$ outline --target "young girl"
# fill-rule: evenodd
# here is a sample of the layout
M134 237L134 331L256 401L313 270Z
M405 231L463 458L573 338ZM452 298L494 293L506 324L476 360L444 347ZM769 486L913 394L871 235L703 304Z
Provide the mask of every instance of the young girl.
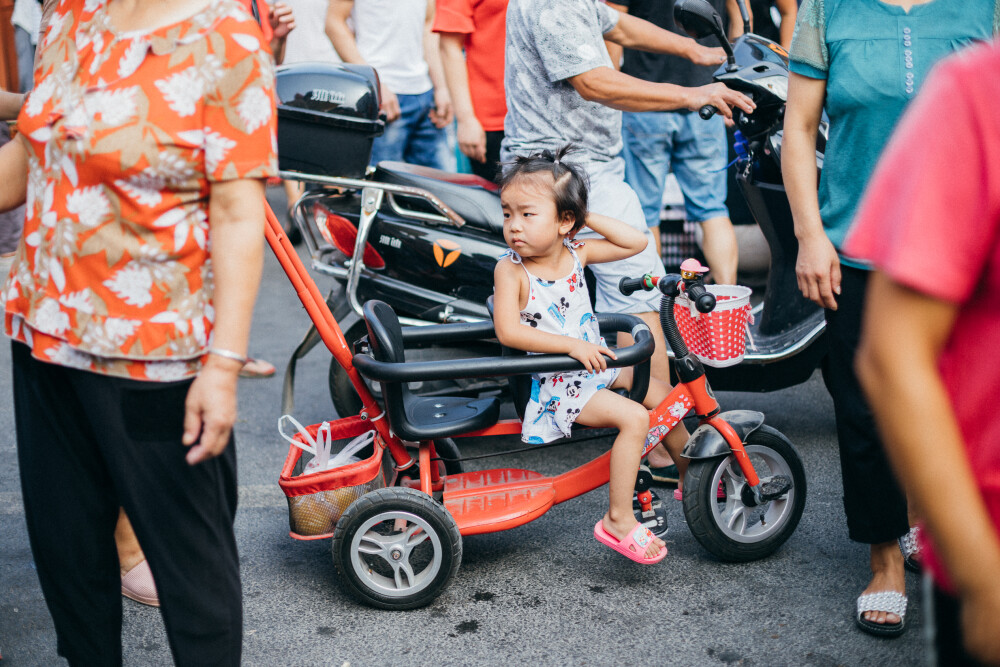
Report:
M501 180L501 199L504 216L504 236L510 250L499 260L495 270L494 320L498 339L502 345L531 352L568 354L582 363L587 370L533 375L531 397L525 412L521 439L530 443L544 443L569 435L574 420L592 426L618 428L610 459L610 509L594 527L594 536L601 542L639 563L658 563L667 553L665 544L637 521L631 508L634 485L649 426L649 417L646 408L608 389L631 386L632 368L608 369L605 357L616 358L606 346L593 313L583 271L584 265L620 260L641 252L648 242L645 233L614 219L587 212L587 185L577 168L563 161L568 146L554 155L548 151L528 158L518 158ZM665 442L683 477L687 462L679 456L688 435L681 425L667 435ZM653 408L667 396L670 386L651 377L644 404ZM571 240L585 224L605 238L578 242Z

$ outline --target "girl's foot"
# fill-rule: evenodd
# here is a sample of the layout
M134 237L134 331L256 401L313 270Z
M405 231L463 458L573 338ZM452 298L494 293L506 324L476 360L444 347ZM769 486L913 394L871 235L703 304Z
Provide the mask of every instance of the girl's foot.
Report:
M868 594L884 592L894 592L905 595L905 579L902 553L901 555L898 544L896 540L889 542L871 545L871 568L873 575L869 584L862 594ZM866 611L862 617L871 622L886 625L893 625L901 623L902 618L894 613L883 611Z
M623 520L616 522L611 520L608 513L603 518L601 522L605 531L619 541L625 539L635 528L639 522L635 519L634 515L630 515ZM646 558L653 558L660 554L660 552L666 550L665 542L654 536L646 547L644 554Z

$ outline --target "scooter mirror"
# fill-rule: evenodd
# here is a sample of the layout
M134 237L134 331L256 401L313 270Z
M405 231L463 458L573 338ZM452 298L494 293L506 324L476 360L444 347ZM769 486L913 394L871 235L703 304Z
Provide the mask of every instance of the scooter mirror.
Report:
M727 54L727 70L735 70L736 66L733 50L727 38L721 17L706 0L679 0L675 3L673 11L675 22L679 25L693 38L698 39L714 35Z
M713 35L723 41L727 42L721 18L709 3L704 0L678 0L674 6L674 20L693 38L698 39Z

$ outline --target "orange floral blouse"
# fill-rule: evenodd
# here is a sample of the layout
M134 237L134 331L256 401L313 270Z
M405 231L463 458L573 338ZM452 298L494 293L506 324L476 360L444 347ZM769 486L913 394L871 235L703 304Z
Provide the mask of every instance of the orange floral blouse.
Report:
M22 239L5 288L5 334L29 345L38 360L110 375L143 380L172 381L195 375L211 339L214 314L208 207L211 183L235 179L262 178L277 174L272 63L258 26L236 0L218 0L186 20L149 32L117 32L107 19L105 0L61 0L42 42L35 88L25 102L17 124L29 157L26 222Z

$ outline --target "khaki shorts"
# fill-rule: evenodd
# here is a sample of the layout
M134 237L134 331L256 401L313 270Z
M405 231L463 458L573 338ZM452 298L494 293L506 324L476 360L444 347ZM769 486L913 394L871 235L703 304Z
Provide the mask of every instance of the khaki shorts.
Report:
M609 263L594 264L589 267L597 279L595 312L639 313L658 311L660 299L660 291L638 291L627 297L618 290L618 284L622 277L639 277L645 274L661 276L666 273L662 260L657 256L654 239L647 226L638 197L634 191L624 182L624 162L620 157L608 162L588 162L579 164L585 169L589 182L589 211L620 220L646 234L648 243L644 251L630 258ZM588 238L602 238L587 227L576 236L584 241Z

